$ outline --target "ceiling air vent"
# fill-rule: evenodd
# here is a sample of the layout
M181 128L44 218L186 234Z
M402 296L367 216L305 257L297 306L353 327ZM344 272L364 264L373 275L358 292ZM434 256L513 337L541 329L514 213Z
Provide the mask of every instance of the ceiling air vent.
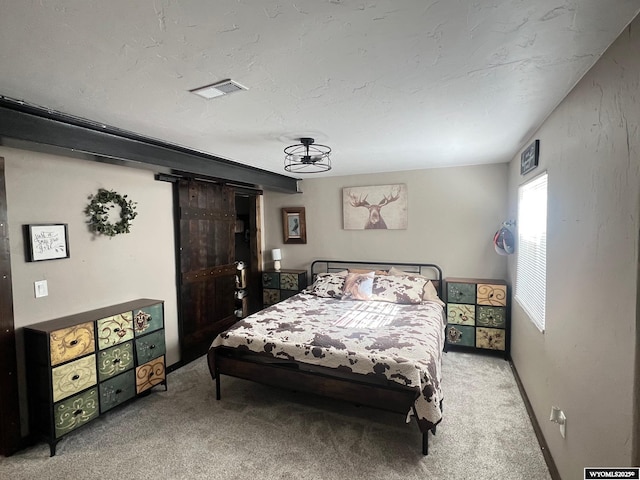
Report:
M217 83L202 87L190 90L190 92L200 96L206 99L210 99L243 90L248 90L247 88L232 80L228 79Z

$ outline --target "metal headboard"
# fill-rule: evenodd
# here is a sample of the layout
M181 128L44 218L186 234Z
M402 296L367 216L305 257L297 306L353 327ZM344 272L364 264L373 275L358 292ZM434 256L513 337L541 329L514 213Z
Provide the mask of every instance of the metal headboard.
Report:
M442 270L437 264L423 263L373 262L355 261L329 260L315 260L311 265L311 281L315 280L316 275L320 273L334 273L350 269L388 270L392 267L408 272L424 276L431 279L440 296L442 296L443 278Z

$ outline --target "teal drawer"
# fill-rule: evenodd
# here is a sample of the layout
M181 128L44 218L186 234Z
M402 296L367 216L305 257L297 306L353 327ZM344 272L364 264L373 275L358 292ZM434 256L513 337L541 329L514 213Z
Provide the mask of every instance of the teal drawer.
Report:
M506 309L503 307L492 307L479 305L477 307L477 317L476 322L478 326L486 327L505 328L506 322Z
M134 369L110 379L100 384L99 388L100 396L100 412L103 413L120 404L134 397L136 393L136 383Z
M134 368L134 363L133 342L127 342L127 343L110 348L109 349L100 351L98 355L98 377L100 381L102 381L128 370Z
M98 388L94 387L75 396L57 403L54 406L54 413L55 435L58 438L90 421L99 415L98 402Z
M135 333L135 337L158 330L164 327L163 308L163 304L158 304L133 311L133 320Z
M283 300L291 297L299 293L298 291L294 290L281 290L280 293L280 300Z
M263 272L262 277L262 286L268 288L280 288L280 272Z
M451 283L447 283L447 301L453 303L476 304L476 283L459 283L453 282Z
M146 363L153 359L165 354L165 343L164 330L160 330L138 338L136 340L136 349L137 363L140 364Z
M476 305L460 304L447 304L447 321L449 324L468 325L475 326L476 310Z
M474 347L475 346L476 334L474 326L456 325L448 325L446 330L447 334L446 337L447 343L454 345L461 345L465 346Z

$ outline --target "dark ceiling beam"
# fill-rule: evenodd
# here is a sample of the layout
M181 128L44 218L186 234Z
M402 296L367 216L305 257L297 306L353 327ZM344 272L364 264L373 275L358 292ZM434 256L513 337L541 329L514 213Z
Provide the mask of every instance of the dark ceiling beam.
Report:
M293 193L298 193L297 179L231 161L107 126L3 97L0 97L0 144L10 147L61 154L84 159L152 170L157 173L201 177L229 182L259 189Z

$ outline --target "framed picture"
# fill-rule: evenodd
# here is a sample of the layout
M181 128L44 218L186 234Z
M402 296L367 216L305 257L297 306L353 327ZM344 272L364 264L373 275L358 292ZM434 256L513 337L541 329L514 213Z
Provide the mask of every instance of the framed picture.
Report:
M306 244L306 230L305 207L290 207L288 208L282 208L283 234L283 241L287 244Z
M407 207L408 199L407 186L403 184L394 184L390 185L383 185L359 187L343 187L343 229L348 230L376 230L407 229L408 219Z
M68 228L67 224L35 224L24 226L26 241L26 260L31 262L66 258L70 257L68 239Z
M539 156L539 145L540 141L537 139L523 151L521 155L521 175L524 175L534 169L538 166Z

